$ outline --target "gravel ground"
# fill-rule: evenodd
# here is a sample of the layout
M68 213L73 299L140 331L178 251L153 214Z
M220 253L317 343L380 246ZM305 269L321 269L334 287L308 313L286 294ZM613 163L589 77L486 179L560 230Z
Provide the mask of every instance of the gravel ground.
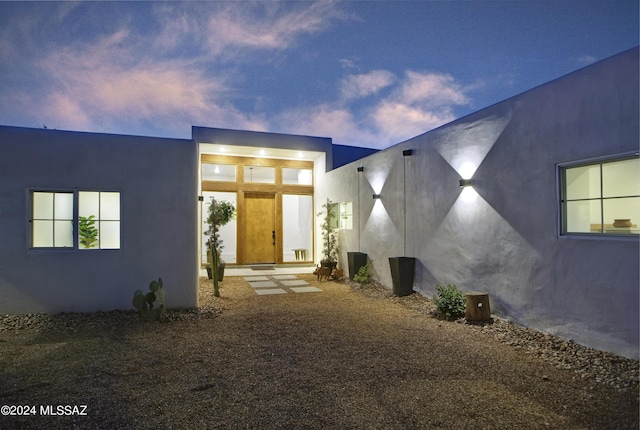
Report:
M590 429L639 428L638 362L588 348L529 330L495 317L493 324L475 325L439 320L433 301L415 294L398 299L382 286L318 281L311 274L298 276L323 291L316 293L257 296L242 278L225 278L220 299L212 296L210 282L201 279L199 310L170 311L162 323L141 322L134 312L125 311L79 314L0 316L0 405L29 406L30 416L0 416L0 428L80 428L103 429L127 428L316 429L372 429L444 428L509 429L519 428ZM85 415L42 415L60 405L86 406Z

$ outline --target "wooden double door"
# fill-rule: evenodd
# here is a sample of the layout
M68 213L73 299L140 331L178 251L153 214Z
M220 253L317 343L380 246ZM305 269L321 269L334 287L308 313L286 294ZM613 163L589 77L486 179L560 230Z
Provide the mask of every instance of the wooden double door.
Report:
M276 245L277 241L276 234L276 197L274 193L251 193L247 192L244 196L244 221L245 229L244 260L244 264L270 264L276 262Z

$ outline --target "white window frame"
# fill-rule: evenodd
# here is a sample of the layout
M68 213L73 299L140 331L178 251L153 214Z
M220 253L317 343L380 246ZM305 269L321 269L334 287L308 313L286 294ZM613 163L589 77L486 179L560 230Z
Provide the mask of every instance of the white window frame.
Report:
M112 250L116 251L122 249L122 211L121 207L122 193L120 190L98 190L76 189L54 189L34 188L28 190L28 204L29 208L28 225L28 249L37 251L40 250L52 250L59 251L72 250L93 251L97 250L106 251ZM100 219L100 214L96 214L96 222L98 229L101 221L111 222L118 221L118 228L119 242L118 247L102 247L100 243L99 232L98 235L98 242L96 247L88 248L81 247L79 243L79 207L80 193L87 192L103 193L118 193L120 207L117 220L113 219ZM38 218L34 218L34 194L37 193L62 194L72 194L73 215L71 220L63 219L72 223L72 246L55 246L55 235L53 246L34 246L34 221L45 220L50 219ZM55 212L54 217L49 221L55 222Z
M603 185L602 166L608 163L634 159L638 159L640 154L637 152L626 153L603 157L593 158L567 163L558 164L556 167L558 187L559 217L558 236L563 237L598 237L621 238L638 238L640 235L636 233L629 233L605 231L604 210L604 202L608 200L624 198L631 198L640 197L640 195L628 195L612 197L604 197L602 194ZM601 191L599 197L568 200L566 197L566 171L572 168L588 166L600 166L600 187ZM599 232L567 232L567 201L600 201L601 229ZM636 219L635 223L640 225L640 219Z
M332 223L334 228L345 230L353 230L353 201L343 201L341 202L333 202L331 205L331 210L333 214ZM351 219L351 227L347 227L347 219ZM348 205L351 205L351 213L347 213L347 209Z

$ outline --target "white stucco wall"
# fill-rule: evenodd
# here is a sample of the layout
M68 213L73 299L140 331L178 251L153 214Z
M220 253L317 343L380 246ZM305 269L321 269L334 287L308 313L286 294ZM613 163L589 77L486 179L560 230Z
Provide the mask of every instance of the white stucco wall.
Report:
M373 260L376 279L391 287L388 257L405 255L417 258L414 290L428 296L434 295L436 284L455 284L463 291L485 290L489 292L493 313L533 328L628 357L638 358L639 296L639 237L576 238L558 235L559 211L557 164L638 150L638 50L634 49L576 72L383 151L330 172L317 191L317 202L329 197L335 201L352 199L359 226L350 231L341 231L341 265L347 267L346 252L361 250ZM459 187L459 178L471 176L462 172L472 172L473 188ZM414 155L403 159L403 149L414 149ZM383 196L377 203L372 198L374 192ZM357 172L357 166L364 166L364 172ZM406 170L406 195L403 189Z
M163 277L167 306L172 307L192 307L197 305L197 148L193 141L5 127L0 127L0 313L12 314L32 312L87 311L122 309L132 309L131 300L136 288L147 292L150 281ZM121 248L117 250L43 250L29 249L29 193L30 189L121 191Z

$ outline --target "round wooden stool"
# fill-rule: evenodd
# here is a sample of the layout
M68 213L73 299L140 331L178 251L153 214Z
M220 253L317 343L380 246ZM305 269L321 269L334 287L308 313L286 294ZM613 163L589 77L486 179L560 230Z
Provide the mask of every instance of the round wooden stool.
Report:
M466 294L466 319L469 321L488 321L491 317L491 313L489 299L489 294L486 292L470 292Z

